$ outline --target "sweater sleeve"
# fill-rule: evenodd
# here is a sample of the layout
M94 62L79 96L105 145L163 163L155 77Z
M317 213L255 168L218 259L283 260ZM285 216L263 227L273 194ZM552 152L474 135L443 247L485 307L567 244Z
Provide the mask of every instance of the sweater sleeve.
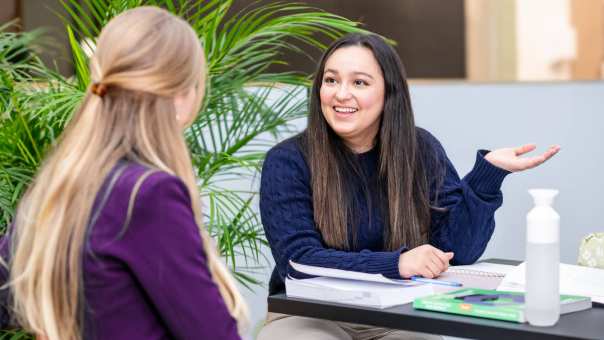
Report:
M329 248L325 244L320 233L315 224L313 210L309 170L299 149L290 144L276 146L268 153L263 166L260 193L260 208L262 221L271 250L276 263L276 271L283 281L289 270L289 260L303 264L370 273L379 273L392 278L400 278L398 267L398 261L401 251L389 251L379 252L364 250L359 252L345 251Z
M235 321L230 315L217 287L211 278L199 231L195 222L188 190L179 178L163 173L158 173L147 178L140 188L134 206L131 221L120 241L124 259L171 333L178 339L240 339Z
M442 170L442 181L439 190L432 190L433 199L437 193L436 205L438 209L433 211L430 238L430 243L441 250L454 252L453 264L469 264L475 262L483 253L493 233L495 225L494 212L501 206L503 199L500 188L504 179L510 172L495 166L485 160L484 155L489 152L485 150L478 150L474 167L464 178L460 179L453 165L447 156L440 142L428 133L428 144L431 145Z

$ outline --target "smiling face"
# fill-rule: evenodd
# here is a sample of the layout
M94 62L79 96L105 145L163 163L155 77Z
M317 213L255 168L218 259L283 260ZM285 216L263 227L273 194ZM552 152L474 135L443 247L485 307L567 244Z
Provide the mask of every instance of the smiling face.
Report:
M320 91L321 110L326 121L336 134L341 137L347 146L357 153L368 151L372 148L380 125L380 119L384 104L384 78L380 67L371 50L361 46L348 46L337 49L326 61Z

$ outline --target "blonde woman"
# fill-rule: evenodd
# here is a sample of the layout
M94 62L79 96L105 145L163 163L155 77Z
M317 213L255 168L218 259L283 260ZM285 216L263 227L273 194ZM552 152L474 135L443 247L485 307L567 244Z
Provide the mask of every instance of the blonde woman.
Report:
M182 131L194 118L204 94L204 55L197 36L186 22L159 8L141 7L116 16L102 31L91 64L93 83L57 146L46 160L35 180L20 203L16 220L2 244L3 255L6 265L4 295L9 297L5 310L20 327L49 340L98 339L239 339L237 322L244 318L245 306L228 272L220 261L207 235L200 231L200 203L191 164Z

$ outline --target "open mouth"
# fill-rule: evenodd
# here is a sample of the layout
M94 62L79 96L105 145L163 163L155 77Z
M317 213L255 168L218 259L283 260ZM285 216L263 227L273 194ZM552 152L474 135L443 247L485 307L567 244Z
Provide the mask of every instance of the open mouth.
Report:
M344 107L334 106L333 108L335 112L339 113L350 114L354 113L358 111L358 109L353 107Z

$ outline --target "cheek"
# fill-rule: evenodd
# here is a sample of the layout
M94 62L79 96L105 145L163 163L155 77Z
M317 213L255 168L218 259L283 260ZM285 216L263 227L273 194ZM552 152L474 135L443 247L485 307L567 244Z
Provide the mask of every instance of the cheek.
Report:
M362 96L357 97L359 102L360 106L370 112L371 116L379 116L383 110L384 98L383 92L379 91L371 92L366 93Z
M197 102L197 94L195 90L196 89L191 89L187 97L188 104L188 108L191 113L191 115L193 115L193 111L195 111Z
M321 87L320 91L320 95L321 107L328 106L330 106L331 100L333 96L332 92L329 88L323 87Z

